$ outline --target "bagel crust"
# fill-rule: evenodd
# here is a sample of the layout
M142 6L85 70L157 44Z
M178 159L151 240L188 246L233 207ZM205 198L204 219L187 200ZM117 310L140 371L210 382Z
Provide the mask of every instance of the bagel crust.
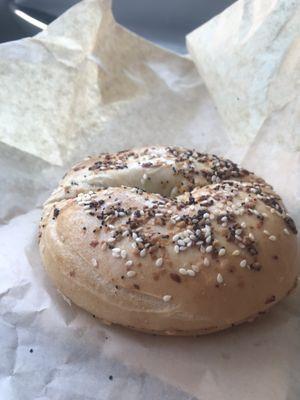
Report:
M297 275L296 255L297 251L296 228L279 197L265 181L228 160L178 147L150 147L90 157L76 165L67 173L44 206L40 227L40 250L45 269L59 290L75 303L107 323L115 323L145 332L169 335L196 335L220 330L255 318L287 295L295 287Z

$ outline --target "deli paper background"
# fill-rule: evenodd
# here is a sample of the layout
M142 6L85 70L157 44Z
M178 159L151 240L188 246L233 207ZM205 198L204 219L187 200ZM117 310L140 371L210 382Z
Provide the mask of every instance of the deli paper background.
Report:
M198 338L174 338L150 336L129 331L122 328L104 326L87 313L66 302L53 286L43 271L37 248L37 229L42 203L69 166L86 155L149 144L177 144L230 157L266 178L283 197L296 221L300 226L300 136L299 131L300 1L265 0L240 1L189 35L187 40L190 56L183 57L160 48L128 31L114 22L110 9L110 2L105 0L85 0L72 8L50 25L47 30L34 37L0 45L0 179L1 185L0 210L0 389L0 399L57 399L61 400L94 399L238 400L299 399L300 333L299 289L257 322L220 333Z

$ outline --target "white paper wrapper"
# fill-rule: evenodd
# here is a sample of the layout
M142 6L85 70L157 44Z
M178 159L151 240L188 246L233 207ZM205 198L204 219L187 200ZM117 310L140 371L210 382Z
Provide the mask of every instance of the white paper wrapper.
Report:
M43 201L72 162L90 154L149 144L178 144L228 156L261 174L279 191L299 225L300 211L299 102L299 45L296 41L300 28L299 2L289 1L240 1L188 36L188 45L192 59L180 56L159 48L126 30L114 22L108 0L87 0L72 8L36 37L0 45L0 179L1 183L0 218L3 223L0 229L0 398L7 400L57 399L62 400L93 399L248 400L299 400L300 332L299 290L272 310L269 315L254 323L213 335L197 338L173 338L148 336L116 327L106 327L85 312L66 302L53 286L45 274L40 261L37 244L37 227Z

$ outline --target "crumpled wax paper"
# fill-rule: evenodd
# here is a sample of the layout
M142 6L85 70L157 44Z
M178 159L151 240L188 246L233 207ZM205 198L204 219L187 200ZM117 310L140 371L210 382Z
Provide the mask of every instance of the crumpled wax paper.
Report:
M160 48L128 31L114 21L108 0L85 0L72 8L50 25L47 30L34 37L0 45L0 178L1 186L0 209L0 366L0 398L4 400L78 400L151 399L178 400L298 400L300 396L299 370L300 366L300 296L298 290L258 321L223 332L197 338L180 338L149 336L118 327L106 327L80 308L66 302L45 275L39 256L37 242L37 229L42 204L65 171L73 162L91 154L150 144L181 145L230 157L268 180L283 197L292 215L300 227L299 85L300 79L300 30L299 1L287 0L241 0L189 35L187 39L189 56L184 57Z

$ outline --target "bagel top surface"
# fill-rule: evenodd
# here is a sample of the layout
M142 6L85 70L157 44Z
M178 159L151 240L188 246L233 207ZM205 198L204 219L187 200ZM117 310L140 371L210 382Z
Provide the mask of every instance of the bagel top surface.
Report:
M265 182L246 169L240 168L230 160L221 158L217 156L177 147L152 146L144 148L121 151L113 154L103 153L98 156L89 157L73 166L63 179L58 188L50 197L49 201L56 201L63 198L73 197L81 192L102 187L117 187L121 186L136 187L152 193L158 193L164 196L175 197L179 194L190 191L195 187L200 187L225 180L232 180L252 182Z
M88 158L71 169L45 206L41 227L41 253L47 270L60 290L76 303L104 320L151 332L175 334L193 334L218 330L250 318L264 311L286 295L294 285L296 276L296 227L286 211L279 196L261 179L231 162L215 156L179 148L153 147Z

